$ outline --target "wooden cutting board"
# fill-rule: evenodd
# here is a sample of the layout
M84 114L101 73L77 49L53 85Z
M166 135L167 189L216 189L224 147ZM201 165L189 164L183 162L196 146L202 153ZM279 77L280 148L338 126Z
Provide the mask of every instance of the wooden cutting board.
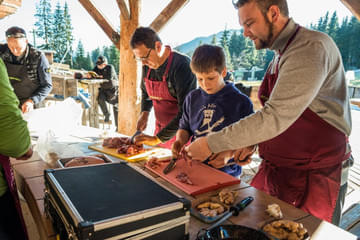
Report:
M101 142L96 144L88 146L88 148L99 152L107 154L111 156L119 158L129 162L135 162L145 160L152 156L155 156L161 160L163 160L170 159L172 155L171 154L171 150L163 148L157 147L153 147L145 146L145 152L138 154L137 154L130 156L126 156L126 154L119 153L118 154L117 149L113 148L103 147Z
M240 180L228 174L211 167L203 163L197 162L193 162L191 167L182 159L178 159L175 168L169 173L165 175L162 170L167 166L168 162L161 162L157 168L153 169L147 164L144 166L149 170L158 175L170 183L174 185L186 193L193 196L197 195L214 190L227 186L236 184L240 183ZM185 184L177 180L176 177L180 172L185 172L194 185Z

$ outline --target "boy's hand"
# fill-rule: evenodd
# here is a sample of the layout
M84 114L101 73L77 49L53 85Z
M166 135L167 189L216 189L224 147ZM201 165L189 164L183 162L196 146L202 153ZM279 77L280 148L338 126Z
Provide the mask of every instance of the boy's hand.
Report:
M172 154L172 156L176 158L178 158L181 152L183 145L179 140L176 140L172 145L172 150L171 148Z
M225 151L218 153L214 154L209 157L210 161L208 163L215 168L221 168L225 166L229 160L233 157L234 153L234 151L232 150L227 150L229 151Z
M234 153L234 160L238 165L243 166L244 166L251 163L252 159L251 158L252 154L256 151L256 145L252 145L254 146L251 146L236 150Z

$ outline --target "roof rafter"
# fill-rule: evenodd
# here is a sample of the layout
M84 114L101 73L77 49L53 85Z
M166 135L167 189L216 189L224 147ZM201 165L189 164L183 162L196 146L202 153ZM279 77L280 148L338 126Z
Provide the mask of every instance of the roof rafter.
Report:
M102 28L106 35L107 35L117 48L119 48L119 45L120 35L100 11L96 7L91 0L79 0L79 1L100 27Z
M172 17L190 0L172 0L163 10L155 19L150 25L156 32L159 32Z
M360 1L358 0L340 0L353 14L359 21L360 19Z

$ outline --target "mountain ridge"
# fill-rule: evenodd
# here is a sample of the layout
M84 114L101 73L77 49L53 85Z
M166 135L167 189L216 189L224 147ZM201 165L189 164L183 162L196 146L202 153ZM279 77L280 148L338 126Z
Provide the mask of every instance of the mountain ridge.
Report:
M175 47L176 50L189 56L192 56L193 53L196 48L197 47L201 44L211 44L212 40L214 35L216 35L216 39L217 43L218 43L222 36L224 31L220 31L220 32L206 36L197 37L190 41L184 43ZM236 32L240 32L240 30L236 29L228 29L230 38L234 31Z

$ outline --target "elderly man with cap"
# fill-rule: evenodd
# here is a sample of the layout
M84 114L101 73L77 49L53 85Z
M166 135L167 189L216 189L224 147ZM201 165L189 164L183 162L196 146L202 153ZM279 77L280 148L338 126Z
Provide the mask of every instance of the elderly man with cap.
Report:
M109 64L105 56L98 56L96 63L96 65L93 70L97 74L98 74L100 78L110 80L107 82L105 82L100 85L98 98L98 102L103 113L105 118L104 121L109 123L110 114L107 106L106 101L113 105L114 118L116 127L117 129L118 123L118 78L113 65Z
M52 80L51 80L49 64L44 54L31 46L28 42L25 31L21 28L17 27L11 27L6 32L7 44L0 44L0 56L6 65L7 70L11 84L14 89L14 91L20 102L20 108L24 114L34 108L34 105L42 101L48 95L52 88Z

